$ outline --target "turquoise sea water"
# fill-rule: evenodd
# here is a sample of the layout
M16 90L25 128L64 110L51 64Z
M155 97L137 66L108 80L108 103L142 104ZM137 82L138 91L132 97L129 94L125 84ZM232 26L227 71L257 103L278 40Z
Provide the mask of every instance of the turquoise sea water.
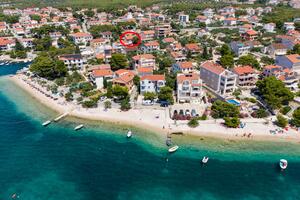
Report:
M22 200L65 200L126 199L134 200L159 199L292 199L300 199L300 149L299 144L294 144L274 142L239 142L223 140L182 136L177 136L173 139L181 148L173 155L167 155L167 148L164 144L164 138L156 134L145 131L134 129L134 135L132 139L126 139L126 128L97 122L88 123L84 129L74 133L73 128L79 123L77 119L64 120L56 124L52 124L45 128L41 126L42 122L58 114L48 110L13 84L4 76L15 71L20 66L0 68L0 131L0 200L11 200L11 195L16 193ZM281 157L289 160L289 168L284 172L278 171L277 162ZM209 163L205 166L201 166L200 161L204 155L210 156Z

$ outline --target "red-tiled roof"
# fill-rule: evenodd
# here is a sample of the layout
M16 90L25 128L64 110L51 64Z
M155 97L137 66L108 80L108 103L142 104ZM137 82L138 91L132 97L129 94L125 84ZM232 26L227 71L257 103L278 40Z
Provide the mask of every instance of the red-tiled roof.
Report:
M252 73L256 72L255 71L251 66L242 66L234 68L234 72L239 75L247 74Z
M201 65L201 67L206 69L207 70L212 72L216 74L220 74L226 70L221 66L218 64L214 63L211 61L207 61L205 62Z
M293 54L289 55L286 55L286 56L288 59L289 60L293 63L299 63L300 61L300 55L298 54Z
M142 55L137 55L132 57L133 60L148 59L155 59L155 57L151 54L140 54Z
M191 50L195 51L199 51L200 49L199 45L195 43L189 43L191 44L186 44L185 47L187 49L193 51Z
M193 68L193 63L188 61L184 62L180 62L178 63L180 67L180 68L184 69Z
M71 36L76 37L92 37L91 34L82 32L78 32L76 33L70 34Z
M156 74L154 75L148 75L141 77L141 80L149 80L154 81L165 80L165 76L163 75Z
M93 70L93 72L92 72L94 77L98 77L111 76L113 75L113 72L111 70L103 69L95 69L97 70Z

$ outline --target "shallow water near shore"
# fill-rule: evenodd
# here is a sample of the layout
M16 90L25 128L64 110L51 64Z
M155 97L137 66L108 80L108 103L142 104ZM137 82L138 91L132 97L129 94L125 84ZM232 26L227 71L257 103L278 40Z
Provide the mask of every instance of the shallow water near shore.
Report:
M5 77L0 77L0 164L0 199L11 199L11 195L15 193L19 195L19 199L32 200L80 199L84 200L97 199L240 199L297 199L300 194L300 176L298 172L300 168L300 145L295 143L246 141L234 141L203 137L183 136L173 136L173 141L180 146L179 150L170 156L167 152L167 148L164 143L165 136L147 131L134 128L133 138L127 140L126 135L127 127L122 127L107 123L99 122L89 122L72 118L51 124L46 128L41 125L44 121L58 114L46 108L12 83ZM288 169L284 172L278 170L278 161L281 157L288 159L289 163ZM211 158L206 166L201 166L200 161L205 154ZM72 129L79 123L86 123L86 128L76 132ZM15 72L13 70L8 72L0 67L0 74L4 75Z

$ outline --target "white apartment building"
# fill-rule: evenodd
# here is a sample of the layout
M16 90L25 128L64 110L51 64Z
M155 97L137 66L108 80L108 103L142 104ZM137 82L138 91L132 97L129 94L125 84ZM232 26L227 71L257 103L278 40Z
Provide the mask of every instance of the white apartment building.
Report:
M156 74L157 75L148 75L141 77L140 84L140 90L141 94L145 94L143 93L148 92L158 93L163 86L164 88L166 81L165 82L165 77L164 75L160 75Z
M177 74L177 101L182 103L186 102L191 103L201 103L201 100L203 96L202 84L202 80L200 78L199 74L195 72L191 73L181 73Z
M237 80L237 75L230 71L225 69L221 66L211 61L207 61L201 65L200 76L207 86L214 90L215 92L225 98L231 95L231 93L238 87L236 86Z

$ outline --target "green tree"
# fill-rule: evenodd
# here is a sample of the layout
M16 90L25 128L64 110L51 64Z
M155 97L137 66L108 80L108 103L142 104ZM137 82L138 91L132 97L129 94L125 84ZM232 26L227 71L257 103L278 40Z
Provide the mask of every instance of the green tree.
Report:
M225 123L224 123L227 127L232 128L237 128L239 126L240 122L239 118L237 117L224 117L224 119Z
M280 114L278 116L277 114L277 119L275 123L280 127L284 128L285 127L287 126L288 122L288 120Z
M212 117L215 118L233 117L238 117L239 113L239 111L238 107L234 105L227 102L223 102L223 101L218 100L214 102L211 108L212 112Z
M121 105L121 109L122 111L126 111L130 109L131 109L131 107L129 97L126 97L126 98L122 100Z
M65 97L66 101L73 101L73 94L70 92L69 92L65 94Z
M234 59L232 55L231 54L228 54L221 56L220 61L221 65L226 68L232 68L234 65Z
M267 77L262 80L259 80L256 84L256 85L260 92L265 102L269 105L271 109L276 109L280 108L283 104L288 104L289 101L293 100L294 96L294 95L289 89L285 87L284 83L280 80L277 79L273 76L269 77Z
M158 96L159 100L163 101L167 101L171 104L175 103L174 102L173 95L173 89L167 86L161 88L159 93Z
M154 92L145 92L143 96L144 96L144 100L149 100L153 101L157 96Z
M195 128L200 125L199 124L198 120L195 118L193 118L189 120L188 125L188 126L192 128Z
M275 64L275 60L272 58L266 57L268 56L264 56L261 58L261 62L267 65L271 65Z
M116 54L112 54L111 63L111 68L114 70L123 69L127 67L128 67L128 63L127 58L124 54L118 53L114 53Z
M300 44L296 44L296 46L295 44L291 52L293 54L300 54Z
M268 116L268 112L264 109L259 109L253 113L252 116L256 118L264 118Z
M91 10L86 10L88 11L84 11L84 13L86 16L91 18L92 17L95 15L95 12Z
M30 66L29 70L39 76L49 79L53 79L61 77L66 75L67 71L67 69L63 62L59 60L51 58L48 54L45 53L41 54L35 58Z
M113 96L117 97L117 99L121 100L125 99L128 95L128 88L126 87L121 86L117 85L116 85L112 87L112 92Z
M293 112L292 121L291 119L291 124L297 127L300 127L300 107L299 107Z
M221 56L228 55L232 55L231 49L230 48L227 44L223 44L221 48L220 47L220 52Z
M39 15L33 14L34 15L30 15L31 20L34 20L40 22L41 21L41 17Z
M108 100L104 102L104 105L105 109L109 109L113 106L112 105L111 101Z
M251 55L244 55L246 56L242 56L237 60L237 64L240 65L245 65L243 66L247 65L251 66L257 69L260 69L260 65L256 58Z

